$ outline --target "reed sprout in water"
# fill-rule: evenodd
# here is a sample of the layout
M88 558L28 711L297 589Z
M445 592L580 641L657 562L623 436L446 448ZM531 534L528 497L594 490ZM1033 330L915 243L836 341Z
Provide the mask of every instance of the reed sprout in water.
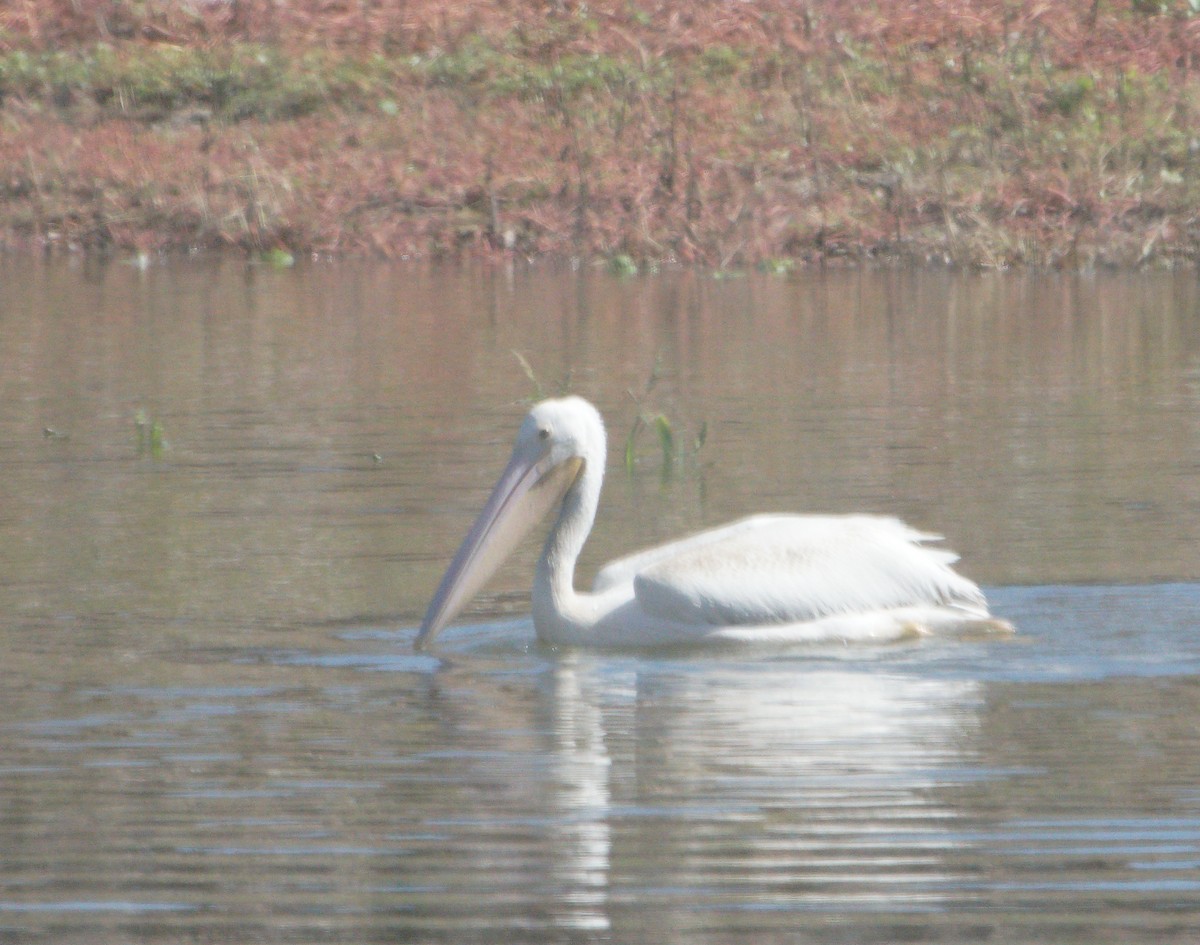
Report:
M625 441L624 460L627 474L634 475L639 461L638 442L644 431L652 430L658 444L661 457L661 474L664 481L671 477L677 465L699 453L707 439L707 423L702 421L690 444L686 445L680 439L672 422L664 412L646 410L642 403L656 386L661 375L661 363L657 359L641 395L629 391L630 396L639 408Z
M160 419L151 417L145 410L139 409L135 415L134 422L137 438L137 448L139 456L149 456L155 459L159 459L167 447L164 426Z

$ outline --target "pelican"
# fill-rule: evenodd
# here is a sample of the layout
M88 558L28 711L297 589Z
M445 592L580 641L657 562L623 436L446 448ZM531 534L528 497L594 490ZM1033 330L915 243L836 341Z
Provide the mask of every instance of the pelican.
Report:
M606 439L601 414L584 398L570 396L535 404L521 424L511 458L437 588L414 643L421 650L467 605L526 533L549 511L559 508L536 568L532 592L532 615L538 638L547 645L620 648L708 643L882 642L928 633L988 633L1012 631L1010 624L990 616L979 587L950 568L957 555L925 545L941 536L923 533L894 518L870 515L757 515L615 560L600 570L590 593L575 590L574 567L595 519L605 467Z

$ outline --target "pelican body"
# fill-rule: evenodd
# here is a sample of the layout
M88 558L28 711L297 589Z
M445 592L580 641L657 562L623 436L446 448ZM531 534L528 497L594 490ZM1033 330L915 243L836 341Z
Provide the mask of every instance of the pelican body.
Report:
M1012 626L990 616L980 588L950 567L958 556L925 544L941 537L921 532L894 518L869 515L757 515L615 560L600 570L590 593L575 590L575 565L595 518L605 468L606 440L601 414L586 400L573 396L535 404L522 423L511 458L445 574L429 606L414 645L421 650L467 605L521 539L549 512L558 509L536 569L532 591L532 615L538 639L552 645L619 648L707 643L790 643L836 641L888 641L924 633L1005 632Z

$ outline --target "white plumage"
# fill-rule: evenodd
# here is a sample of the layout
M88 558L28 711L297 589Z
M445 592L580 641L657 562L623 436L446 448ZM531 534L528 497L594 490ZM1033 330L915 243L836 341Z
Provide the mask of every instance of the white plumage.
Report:
M428 643L470 600L520 538L553 506L561 505L537 567L532 594L533 616L538 636L546 643L591 646L646 646L711 642L881 641L930 632L1010 632L1009 624L991 617L979 587L950 568L957 555L925 544L941 537L923 533L894 518L865 515L758 515L621 558L599 571L591 594L574 590L574 566L594 519L604 471L605 439L602 420L593 406L576 396L536 404L523 423L509 463L439 586L417 637L418 648Z

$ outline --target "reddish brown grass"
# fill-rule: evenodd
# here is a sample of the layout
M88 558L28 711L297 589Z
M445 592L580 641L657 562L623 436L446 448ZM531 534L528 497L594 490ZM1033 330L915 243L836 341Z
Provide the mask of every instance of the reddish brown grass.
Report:
M1197 71L1200 25L1184 7L1088 0L930 0L888 3L778 0L546 3L421 0L312 0L284 4L263 0L12 0L0 8L0 52L88 49L102 43L130 51L167 44L205 49L252 42L298 55L318 47L337 60L443 56L487 44L523 58L531 70L588 55L619 63L633 77L651 77L665 61L677 82L571 91L552 85L536 95L497 91L486 73L473 85L401 79L385 112L375 100L335 104L291 120L226 121L184 113L138 121L80 98L64 104L10 94L0 112L0 233L9 245L148 252L203 247L404 255L473 252L602 256L741 267L766 260L915 259L988 266L1130 264L1198 258Z

